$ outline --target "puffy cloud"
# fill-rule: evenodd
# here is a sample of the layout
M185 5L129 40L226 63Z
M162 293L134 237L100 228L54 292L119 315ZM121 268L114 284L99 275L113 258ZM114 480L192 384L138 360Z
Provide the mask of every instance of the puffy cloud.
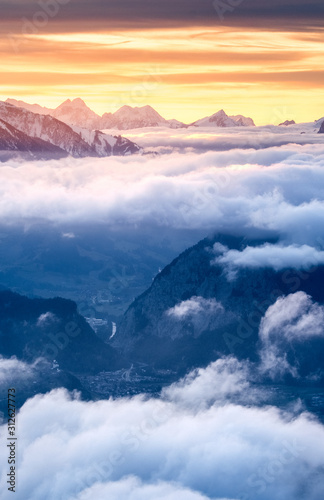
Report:
M250 374L250 368L248 363L240 362L235 358L222 358L211 364L205 369L200 368L193 371L183 379L167 388L162 391L162 397L168 400L174 401L178 404L190 408L191 411L204 409L209 407L216 402L219 404L228 404L232 397L236 398L243 395L245 402L258 399L262 396L258 393L258 398L255 398L249 382Z
M277 271L288 268L301 269L308 269L312 267L324 264L324 251L320 251L308 245L290 245L286 246L269 244L265 244L258 247L248 246L241 251L233 249L231 250L222 249L223 254L215 258L212 262L214 264L220 264L225 267L229 279L234 279L238 269L243 268L271 268ZM216 253L220 251L217 246Z
M17 382L23 380L27 383L30 381L33 375L33 370L36 365L31 365L18 360L16 357L8 358L10 359L0 356L0 389L7 388L13 386Z
M166 311L159 325L158 331L162 335L166 335L170 338L174 339L179 337L191 335L197 338L201 334L212 327L217 321L218 325L225 324L229 316L220 302L216 301L214 298L206 299L200 296L193 296L190 299L183 301Z
M324 339L324 307L312 301L311 297L304 292L300 291L285 297L281 297L271 306L267 310L264 317L261 321L259 335L261 343L261 348L260 352L261 360L261 372L265 373L273 379L279 379L288 373L297 379L299 376L299 369L302 362L308 361L307 372L314 372L313 378L320 375L321 370L319 370L318 362L315 358L316 346L310 354L311 359L307 359L309 356L308 349L311 341L315 339Z
M324 426L306 414L292 415L268 406L261 408L253 405L250 398L247 407L235 402L227 403L225 398L241 394L243 400L248 393L247 368L233 359L221 360L204 370L200 370L164 391L161 399L142 396L94 402L83 402L60 389L43 396L36 396L25 404L19 414L19 454L17 500L29 498L36 500L87 500L94 497L102 500L106 498L134 500L149 498L172 500L176 497L196 500L215 499L301 500L306 495L311 500L321 500L324 482L321 472L324 465L324 451L320 444L324 438ZM0 447L0 460L2 464L0 499L6 500L6 448Z
M278 299L275 304L269 307L261 323L260 332L261 339L265 341L271 337L274 333L280 331L280 335L284 336L289 340L297 339L302 340L315 336L324 336L324 307L312 301L311 297L304 292L300 291Z
M166 311L167 315L175 318L180 320L186 318L190 316L195 316L203 313L208 314L212 314L216 312L223 312L224 310L223 306L218 302L214 299L204 299L203 297L199 297L193 296L189 300L183 301L181 303Z
M223 254L229 250L227 246L225 246L222 244L218 242L217 242L213 245L213 249L212 250L214 254Z

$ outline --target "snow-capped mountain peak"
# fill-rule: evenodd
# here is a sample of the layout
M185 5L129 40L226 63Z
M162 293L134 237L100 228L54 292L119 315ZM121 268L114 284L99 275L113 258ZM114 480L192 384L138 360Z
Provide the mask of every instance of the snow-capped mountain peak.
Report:
M6 126L10 125L30 138L40 139L49 145L53 145L74 157L88 157L86 156L100 157L114 155L128 155L140 152L140 147L134 143L120 136L116 137L105 134L97 130L89 131L91 130L78 128L74 129L70 126L54 117L37 114L22 108L4 102L0 102L0 118L4 121ZM78 107L75 112L79 114L80 110Z
M92 112L92 111L81 98L76 98L72 100L70 99L68 99L56 108L56 111L61 108L63 108L67 106L70 106L74 108L84 108Z
M228 116L225 111L222 109L212 115L196 121L191 124L191 126L200 127L232 127L245 126L254 124L252 120L241 115L232 116L232 117Z
M114 113L104 114L101 121L101 129L113 129L124 130L148 127L157 127L180 128L185 127L184 124L176 120L167 120L160 115L154 108L149 105L147 105L140 107L132 107L128 105L124 105Z
M93 129L100 128L100 116L90 109L82 99L78 98L72 100L68 99L55 109L51 114L56 118L66 123L71 126L81 126L86 128Z
M155 126L164 124L166 121L161 115L150 106L148 105L141 107L132 107L125 105L115 112L113 116L117 123L119 128L136 128L144 126Z
M81 127L90 130L106 130L110 129L125 130L140 128L151 127L184 128L189 126L202 127L223 127L254 126L253 119L240 115L228 116L223 109L211 115L187 125L175 119L164 119L151 105L146 105L139 107L133 107L129 105L124 105L113 113L105 113L101 116L94 112L80 97L72 99L68 98L55 109L51 109L40 106L37 104L30 104L12 99L7 99L7 103L27 110L39 114L52 116L70 126Z
M244 115L230 115L232 116L228 116L235 121L238 125L243 126L255 126L255 124L252 118L243 116Z

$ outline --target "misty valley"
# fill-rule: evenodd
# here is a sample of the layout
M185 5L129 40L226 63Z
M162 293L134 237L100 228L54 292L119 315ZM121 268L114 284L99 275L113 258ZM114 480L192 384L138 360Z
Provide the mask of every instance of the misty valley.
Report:
M11 457L17 468L9 470L9 483L24 485L14 492L18 500L156 499L215 500L321 500L324 489L322 441L324 437L324 148L321 119L310 123L288 123L258 127L250 118L221 111L189 125L157 116L152 108L124 108L113 116L99 117L76 98L53 110L15 102L0 103L0 125L4 131L0 171L2 195L0 201L0 404L3 433L7 424L8 388L12 389ZM119 130L92 131L93 126L103 121ZM78 129L74 122L81 117L89 129ZM7 493L6 474L1 473L1 484ZM7 449L0 449L0 457L7 459ZM29 471L38 469L41 480Z

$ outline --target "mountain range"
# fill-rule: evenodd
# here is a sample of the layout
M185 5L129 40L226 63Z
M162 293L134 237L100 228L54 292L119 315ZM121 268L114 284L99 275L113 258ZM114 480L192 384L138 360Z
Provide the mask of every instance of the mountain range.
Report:
M140 147L127 139L120 136L114 136L106 134L98 130L91 130L70 126L54 117L47 114L39 114L21 107L16 106L9 103L0 101L0 118L1 122L0 133L1 151L21 152L38 159L63 157L69 155L76 158L87 157L104 157L114 155L128 155L140 152Z
M150 106L136 107L124 106L114 113L106 113L100 117L86 105L82 99L78 98L72 101L68 99L55 109L46 108L36 104L30 104L12 99L8 99L4 102L0 101L0 161L6 161L11 158L32 159L56 159L65 157L69 155L76 158L89 157L105 157L115 155L122 156L135 154L143 152L141 147L128 139L119 135L112 135L108 130L126 130L149 127L184 128L220 128L255 127L253 120L242 115L236 115L228 116L223 109L218 112L187 125L175 120L166 120ZM318 133L323 133L323 118L315 122L320 128ZM285 126L293 123L286 121Z
M140 107L133 107L125 105L113 113L105 113L101 116L97 114L88 107L82 99L77 98L73 100L68 99L55 109L46 108L36 104L31 105L22 101L18 101L14 99L7 99L7 103L27 110L38 114L49 115L71 126L82 126L91 130L96 129L100 130L111 129L125 130L138 128L149 127L186 128L190 126L201 127L211 126L222 127L255 126L253 120L241 115L229 116L222 110L210 116L189 124L185 124L175 119L166 120L158 112L148 105Z

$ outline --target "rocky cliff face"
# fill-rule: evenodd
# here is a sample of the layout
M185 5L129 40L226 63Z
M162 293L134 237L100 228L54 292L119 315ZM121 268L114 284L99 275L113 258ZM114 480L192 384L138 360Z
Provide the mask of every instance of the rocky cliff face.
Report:
M36 159L45 160L49 158L54 158L59 159L67 156L66 152L60 148L38 138L33 138L22 132L4 121L0 119L0 149L1 153L0 157L3 161L11 157L21 157L25 159Z

